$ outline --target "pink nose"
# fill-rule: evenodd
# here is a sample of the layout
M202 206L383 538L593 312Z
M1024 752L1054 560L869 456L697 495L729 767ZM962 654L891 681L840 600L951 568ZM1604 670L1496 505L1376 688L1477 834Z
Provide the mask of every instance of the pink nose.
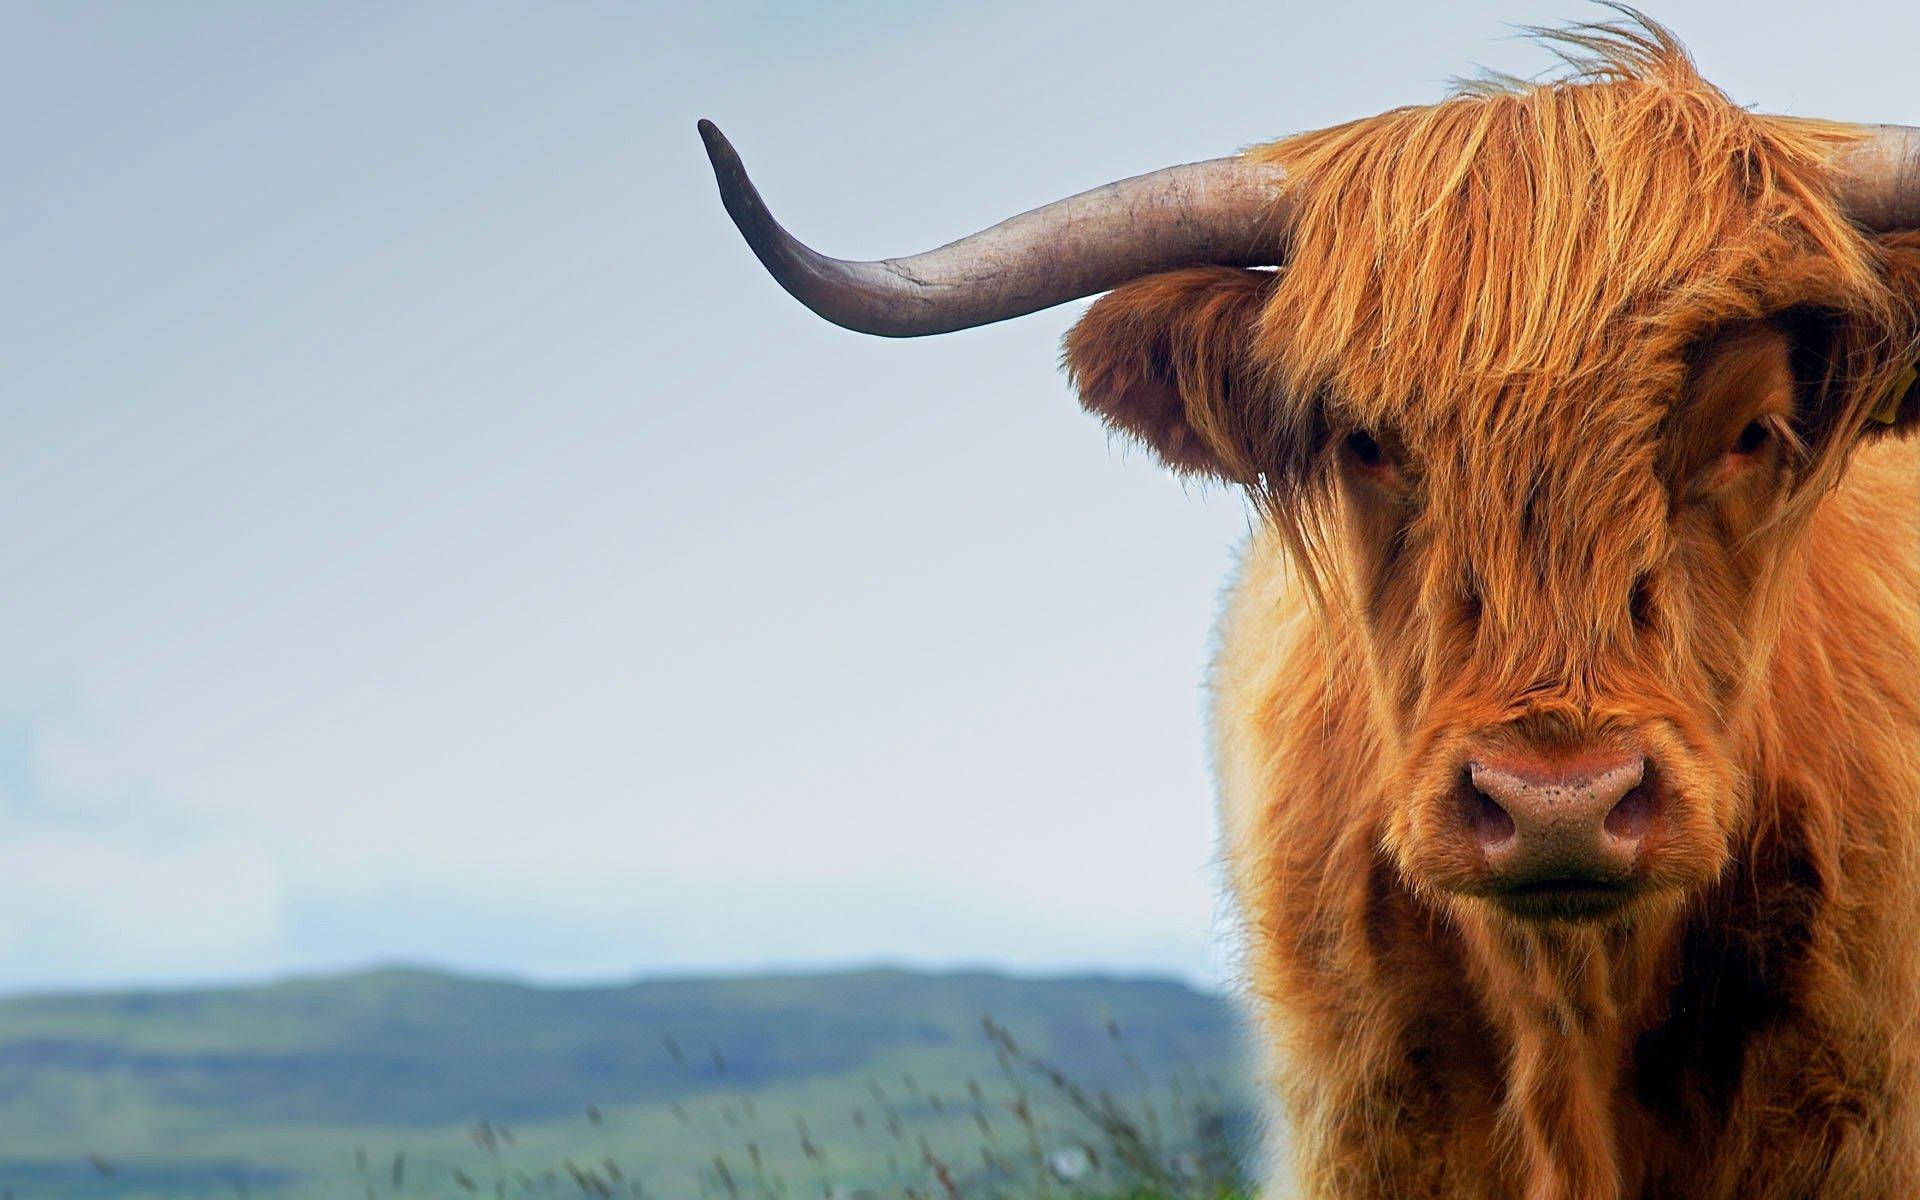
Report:
M1528 759L1468 763L1468 775L1477 805L1471 824L1496 885L1507 888L1624 884L1632 871L1640 844L1657 815L1643 755L1635 755L1560 764Z

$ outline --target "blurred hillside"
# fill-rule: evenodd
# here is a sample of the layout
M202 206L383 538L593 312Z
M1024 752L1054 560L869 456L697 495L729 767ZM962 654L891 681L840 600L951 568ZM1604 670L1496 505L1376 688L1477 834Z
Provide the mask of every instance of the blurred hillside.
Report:
M1168 980L1088 977L1045 979L876 971L824 975L658 980L615 986L550 988L401 968L345 976L206 990L27 996L0 1000L0 1185L19 1197L581 1195L617 1183L619 1195L821 1195L831 1186L910 1186L932 1167L969 1179L1057 1156L1070 1175L1083 1146L1102 1143L1046 1070L1056 1066L1092 1106L1102 1093L1172 1151L1180 1121L1244 1119L1236 1021L1224 1001ZM999 1053L981 1026L986 1015L1006 1028L1018 1054Z

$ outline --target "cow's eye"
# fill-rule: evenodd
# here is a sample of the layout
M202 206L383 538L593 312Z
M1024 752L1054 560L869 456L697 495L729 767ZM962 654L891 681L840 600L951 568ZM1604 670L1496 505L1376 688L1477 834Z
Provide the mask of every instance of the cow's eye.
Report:
M1348 436L1345 443L1348 452L1362 467L1373 468L1380 467L1385 461L1384 450L1375 438L1363 430L1356 430Z
M1732 448L1733 453L1741 455L1751 455L1761 449L1771 437L1771 430L1762 422L1757 420L1748 423L1741 432Z
M1405 491L1406 483L1399 456L1376 436L1365 429L1354 429L1347 434L1341 444L1342 455L1356 479L1396 495Z

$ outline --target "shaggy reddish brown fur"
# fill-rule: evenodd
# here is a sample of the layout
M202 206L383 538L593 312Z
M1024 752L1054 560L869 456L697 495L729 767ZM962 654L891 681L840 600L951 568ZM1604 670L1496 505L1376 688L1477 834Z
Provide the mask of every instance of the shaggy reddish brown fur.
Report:
M1066 364L1087 406L1179 467L1243 484L1263 514L1226 616L1215 678L1216 750L1231 879L1245 920L1248 986L1273 1057L1292 1162L1275 1170L1316 1198L1920 1197L1920 458L1910 433L1920 396L1888 408L1919 349L1920 235L1865 236L1834 205L1826 164L1848 129L1749 114L1707 84L1664 31L1638 21L1559 35L1591 58L1572 78L1544 86L1489 88L1264 147L1300 195L1290 265L1276 272L1200 269L1142 279L1098 301L1067 339ZM1606 915L1517 913L1483 891L1479 862L1448 831L1464 756L1484 749L1640 746L1662 779L1663 823L1643 847L1632 901Z

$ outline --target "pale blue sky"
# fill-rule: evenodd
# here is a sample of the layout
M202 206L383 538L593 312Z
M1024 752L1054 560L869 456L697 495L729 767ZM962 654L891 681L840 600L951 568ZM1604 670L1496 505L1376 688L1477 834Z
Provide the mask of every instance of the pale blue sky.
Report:
M405 959L558 978L875 960L1168 970L1205 980L1222 972L1199 693L1210 618L1245 517L1233 496L1182 488L1078 414L1056 370L1057 340L1079 306L944 339L891 343L826 326L776 291L724 220L692 125L719 120L790 227L831 253L911 252L1090 184L1438 95L1449 75L1542 65L1505 25L1588 15L1578 4L1174 4L8 5L0 9L0 406L0 564L0 988L247 976ZM1736 99L1779 111L1920 123L1920 15L1900 4L1674 3L1658 8Z

